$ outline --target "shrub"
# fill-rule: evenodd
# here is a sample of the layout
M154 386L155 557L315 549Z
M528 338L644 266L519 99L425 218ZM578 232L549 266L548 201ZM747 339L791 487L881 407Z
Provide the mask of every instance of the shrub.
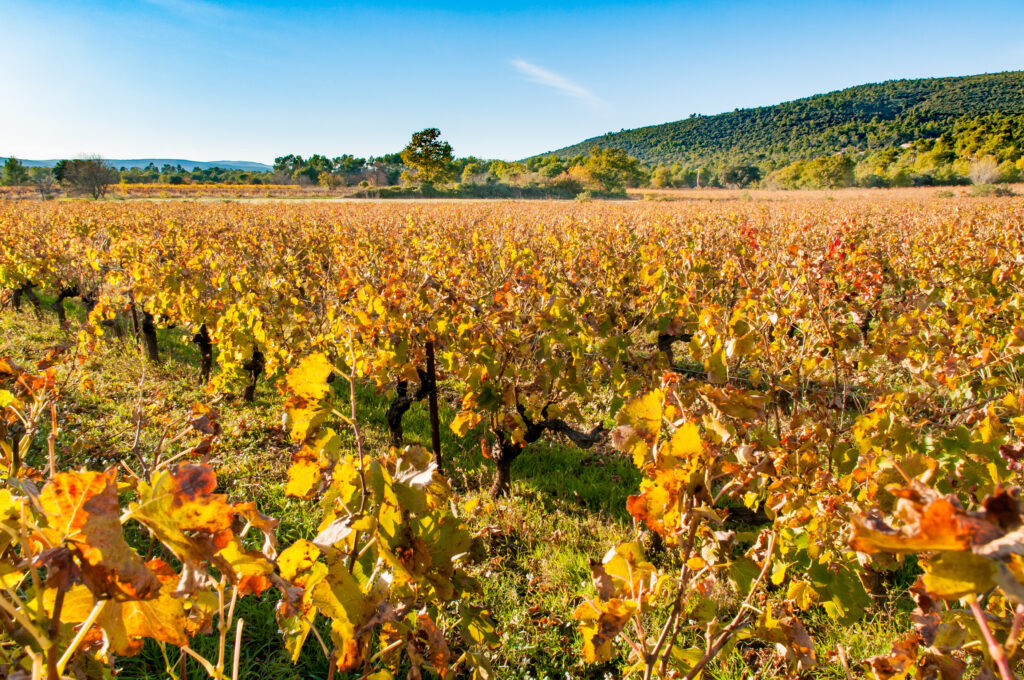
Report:
M990 183L983 183L981 184L975 184L971 189L971 195L978 197L1007 197L1016 195L1014 191L1008 187L995 185Z

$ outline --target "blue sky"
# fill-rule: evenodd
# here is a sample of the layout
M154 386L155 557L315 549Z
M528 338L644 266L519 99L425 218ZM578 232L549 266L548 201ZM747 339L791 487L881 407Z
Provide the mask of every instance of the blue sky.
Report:
M238 2L231 0L0 0L0 34L5 39L0 65L0 154L36 159L98 153L110 158L153 157L270 162L284 153L374 155L400 150L414 130L438 126L457 154L514 159L567 145L604 132L783 101L852 85L896 78L953 75L1024 69L1024 2L1018 0L847 2L520 2Z

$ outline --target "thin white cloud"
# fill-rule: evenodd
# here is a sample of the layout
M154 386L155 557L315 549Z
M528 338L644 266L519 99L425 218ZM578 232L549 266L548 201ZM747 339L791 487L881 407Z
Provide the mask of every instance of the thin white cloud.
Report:
M147 3L190 18L204 20L225 18L229 14L228 10L214 3L203 0L142 0Z
M520 58L510 59L509 63L529 81L551 88L566 96L574 98L591 106L600 106L605 103L588 89L559 74L536 65Z

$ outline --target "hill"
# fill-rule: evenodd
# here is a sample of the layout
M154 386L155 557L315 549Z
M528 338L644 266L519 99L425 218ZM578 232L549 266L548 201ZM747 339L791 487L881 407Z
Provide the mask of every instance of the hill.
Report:
M796 160L813 158L844 151L869 151L897 147L905 143L951 132L957 120L998 113L1009 115L1024 114L1024 71L980 75L891 81L862 85L771 106L737 110L716 115L695 115L679 121L605 134L550 152L564 158L587 153L594 147L617 147L649 164L670 163L719 165L745 163L779 166Z
M186 170L219 168L227 170L237 170L255 172L264 172L273 170L272 166L262 163L246 161L215 161L203 162L181 159L144 158L142 159L104 159L107 164L116 168L144 168L151 164L159 169L166 165L174 167L180 166ZM18 159L27 167L53 167L59 159L37 160ZM7 157L0 157L0 165L5 161Z

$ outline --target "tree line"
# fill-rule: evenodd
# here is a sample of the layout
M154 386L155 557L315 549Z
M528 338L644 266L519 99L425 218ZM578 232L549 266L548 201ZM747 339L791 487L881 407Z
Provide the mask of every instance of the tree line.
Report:
M769 161L751 162L646 164L620 148L595 146L586 154L537 156L520 161L489 160L471 156L457 158L436 127L415 132L402 152L367 158L316 154L307 158L293 153L275 158L272 171L262 172L215 168L186 170L178 166L115 169L98 157L59 161L54 168L26 168L16 157L5 160L1 182L6 185L34 185L45 199L60 187L71 193L102 197L114 183L216 184L294 184L331 190L357 186L367 192L388 190L392 196L413 190L453 196L522 195L529 195L584 196L594 192L603 195L621 195L630 187L673 188L700 188L704 187L810 189L1013 183L1024 180L1024 114L1013 116L997 113L957 120L952 129L894 147L863 151L847 149L786 163Z
M439 128L427 128L413 134L407 146L400 152L379 157L361 158L346 155L332 158L318 154L305 158L299 155L287 155L275 159L273 174L280 183L296 183L333 188L356 185L366 188L413 186L435 189L458 187L470 192L491 187L508 187L524 189L548 189L557 194L576 194L587 190L620 195L628 187L645 186L649 181L649 171L635 158L617 149L595 149L589 154L571 158L545 157L521 161L489 160L471 156L456 158L449 142L443 140Z
M617 149L594 149L590 155L564 159L553 157L531 159L521 162L487 160L472 156L456 158L450 145L435 127L414 133L402 152L367 158L345 155L332 157L318 153L308 157L292 154L275 158L272 170L265 172L212 168L187 170L179 165L157 168L153 163L144 168L114 168L98 157L59 161L53 168L26 167L16 158L7 158L3 170L2 183L9 186L35 185L44 199L60 188L73 194L103 197L112 184L287 184L334 189L356 186L368 191L389 188L458 192L487 194L489 189L537 189L557 195L575 195L585 191L622 195L627 187L642 186L649 182L649 171L636 159Z
M95 199L103 197L110 186L120 180L119 171L107 165L101 158L95 157L58 161L53 168L41 167L26 168L17 158L9 157L5 161L1 178L4 185L11 186L32 185L39 191L42 198L50 198L59 186L71 193L89 195Z

